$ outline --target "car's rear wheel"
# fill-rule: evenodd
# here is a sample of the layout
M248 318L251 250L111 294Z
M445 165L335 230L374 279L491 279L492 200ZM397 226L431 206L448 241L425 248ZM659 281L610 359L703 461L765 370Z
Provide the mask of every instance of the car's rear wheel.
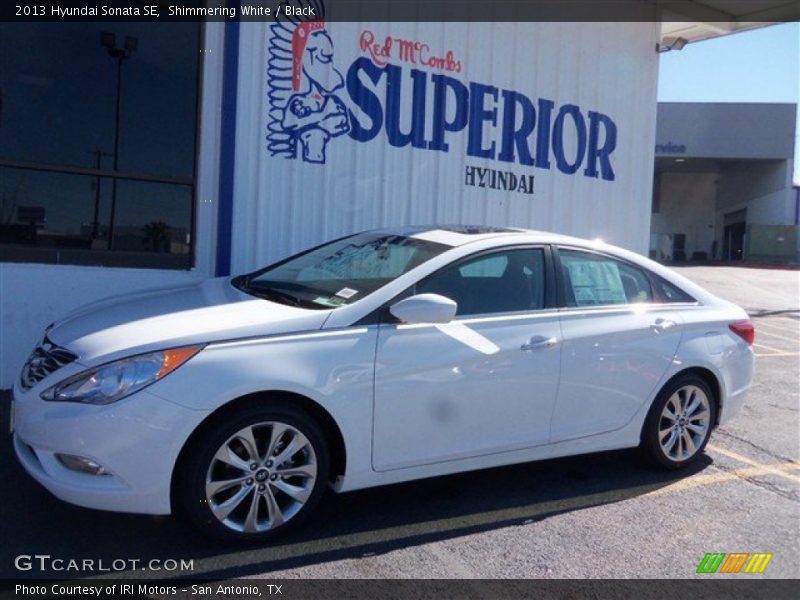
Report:
M657 464L668 469L680 469L692 464L702 454L709 439L716 417L716 403L713 393L706 382L701 378L691 374L678 377L668 383L656 399L646 420L643 432L643 447Z
M297 407L280 405L263 407L252 406L226 416L195 442L182 463L182 469L176 481L176 495L186 516L205 533L229 541L258 541L270 538L300 524L314 508L324 492L328 477L329 455L324 436L315 421Z

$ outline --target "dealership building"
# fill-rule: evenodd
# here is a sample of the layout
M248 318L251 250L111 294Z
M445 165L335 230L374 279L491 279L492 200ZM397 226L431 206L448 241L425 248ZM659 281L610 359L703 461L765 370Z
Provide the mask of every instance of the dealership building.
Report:
M779 263L800 263L800 188L793 185L795 156L797 108L796 104L682 103L660 103L658 107L655 155L655 171L651 226L650 256L661 261L673 262L716 260Z
M716 13L710 1L691 3L704 9L695 19L671 23L635 22L579 23L546 22L488 23L310 22L293 25L265 22L0 24L0 388L10 388L25 358L47 325L69 310L102 297L251 270L309 246L356 231L390 225L456 223L522 226L605 240L644 254L668 244L649 235L654 202L653 233L671 235L670 258L675 258L675 240L684 235L683 253L708 252L716 239L717 255L737 212L746 208L745 227L763 222L772 200L744 199L739 164L763 175L764 186L748 191L756 199L772 195L787 157L783 142L764 148L765 156L747 155L748 145L732 139L735 155L721 154L676 120L656 137L658 53L680 38L692 42L766 24L742 15ZM671 215L681 201L681 186L702 186L708 199L690 225ZM665 105L658 118L681 108ZM654 161L658 175L654 200Z

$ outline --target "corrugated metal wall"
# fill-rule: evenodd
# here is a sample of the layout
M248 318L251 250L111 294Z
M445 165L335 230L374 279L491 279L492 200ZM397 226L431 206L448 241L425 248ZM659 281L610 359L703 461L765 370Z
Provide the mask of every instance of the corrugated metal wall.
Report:
M270 101L292 84L291 39L268 23L245 23L241 25L233 225L232 272L242 272L304 248L354 231L388 225L444 223L481 223L529 227L603 239L645 253L648 244L655 130L657 68L657 23L345 23L333 22L324 26L333 48L332 64L346 80L353 61L368 54L358 42L366 29L382 42L388 35L395 39L388 62L401 67L401 129L408 130L412 117L412 67L426 72L425 139L430 141L434 94L431 76L438 74L500 88L499 101L486 97L485 108L503 107L502 90L513 90L528 97L535 106L541 97L555 102L551 122L562 104L577 105L585 118L590 110L607 115L617 127L617 143L611 157L615 180L584 176L585 161L574 175L560 172L551 156L549 169L467 155L468 130L447 133L448 152L388 144L385 125L375 138L361 143L346 134L328 138L323 164L272 154L267 138L268 127L279 131L283 125L274 123L280 101ZM467 165L535 176L534 195L464 185ZM462 64L459 73L400 60L397 40L401 39L423 42L433 56L451 55ZM334 93L366 128L371 124L345 86ZM484 122L484 146L495 140L499 152L503 113L499 110L497 128ZM564 127L565 157L575 156L577 143L573 124L568 118ZM386 107L386 72L374 86L362 74L361 78ZM318 38L312 51L328 55L331 48ZM446 119L455 120L454 97L449 97ZM332 73L321 87L331 87ZM535 130L531 142L535 152Z

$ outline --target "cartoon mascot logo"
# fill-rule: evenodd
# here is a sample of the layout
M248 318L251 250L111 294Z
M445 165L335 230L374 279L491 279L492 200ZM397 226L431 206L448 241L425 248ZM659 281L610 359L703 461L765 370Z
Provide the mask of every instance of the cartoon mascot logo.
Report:
M324 21L324 6L320 0L296 0L282 4L312 5L320 20L277 22L271 25L267 77L269 86L268 147L271 155L297 159L299 152L304 162L325 163L328 140L346 134L350 129L347 111L343 102L335 93L345 85L342 75L333 65L333 45Z

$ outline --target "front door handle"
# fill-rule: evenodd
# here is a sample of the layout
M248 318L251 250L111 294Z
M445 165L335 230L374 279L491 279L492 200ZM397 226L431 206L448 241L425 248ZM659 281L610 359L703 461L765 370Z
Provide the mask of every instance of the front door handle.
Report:
M534 336L528 342L523 344L520 348L523 351L529 351L548 348L556 345L558 341L556 337Z
M676 322L671 320L662 318L658 318L651 324L651 328L657 333L659 333L670 329L676 326Z

